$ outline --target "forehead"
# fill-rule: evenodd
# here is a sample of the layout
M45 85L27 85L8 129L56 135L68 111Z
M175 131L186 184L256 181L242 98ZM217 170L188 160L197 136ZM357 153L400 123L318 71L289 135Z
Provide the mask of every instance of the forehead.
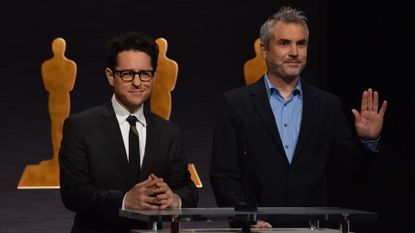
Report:
M147 54L141 51L130 50L126 51L123 51L117 54L117 67L120 69L137 69L135 70L142 69L150 69L152 68L151 61L151 57Z
M286 40L297 41L305 39L308 37L306 29L301 24L295 23L286 23L281 21L277 21L273 26L271 30L271 34L273 34L274 41L275 40L279 40L283 39Z

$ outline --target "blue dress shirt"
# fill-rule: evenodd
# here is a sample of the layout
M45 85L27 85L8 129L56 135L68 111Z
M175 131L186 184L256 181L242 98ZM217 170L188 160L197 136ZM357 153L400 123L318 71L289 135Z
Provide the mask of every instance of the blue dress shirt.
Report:
M289 96L287 100L284 100L280 93L270 82L268 78L267 74L265 74L265 84L269 100L271 107L276 123L281 140L288 160L291 165L294 154L300 130L302 118L303 100L303 94L301 86L301 79L295 88ZM360 140L369 150L376 152L378 151L378 145L380 137L373 140Z
M301 85L300 80L295 88L289 96L287 100L284 100L280 93L270 82L267 75L264 76L265 83L271 107L276 123L281 140L288 160L291 165L294 154L300 130L301 123L302 117L303 101L303 97Z

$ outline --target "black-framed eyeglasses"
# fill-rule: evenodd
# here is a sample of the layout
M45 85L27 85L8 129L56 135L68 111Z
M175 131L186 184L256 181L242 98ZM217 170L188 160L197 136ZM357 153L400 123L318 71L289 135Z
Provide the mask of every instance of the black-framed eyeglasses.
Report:
M114 69L113 71L119 75L122 80L126 82L130 82L134 80L135 75L138 75L139 79L143 82L149 82L154 76L154 71L152 70L142 70L138 71L130 70L118 70Z

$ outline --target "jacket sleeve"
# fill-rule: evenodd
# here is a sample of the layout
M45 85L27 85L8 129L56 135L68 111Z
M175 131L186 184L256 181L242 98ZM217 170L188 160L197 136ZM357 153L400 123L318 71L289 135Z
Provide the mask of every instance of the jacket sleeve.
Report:
M184 154L182 135L181 130L177 130L177 134L174 139L174 143L172 143L172 147L170 151L172 155L170 163L169 176L169 180L168 184L172 191L177 194L180 198L182 202L182 207L185 208L196 207L198 202L199 196L198 191L190 176L190 173L187 168L187 160Z
M125 192L118 190L99 189L93 185L88 163L88 150L81 131L71 118L67 118L64 123L63 134L59 156L60 172L61 196L65 207L78 213L89 214L100 214L107 217L114 217L118 216L118 211L121 207L123 198Z
M223 95L219 108L216 120L213 142L210 169L210 178L217 204L221 207L232 207L239 201L243 200L242 188L240 180L240 170L238 156L238 145L236 131L233 125L229 106L224 96Z

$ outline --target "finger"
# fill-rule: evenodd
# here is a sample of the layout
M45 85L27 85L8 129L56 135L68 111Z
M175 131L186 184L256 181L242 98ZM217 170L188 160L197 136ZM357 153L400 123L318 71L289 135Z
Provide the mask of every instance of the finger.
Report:
M149 203L143 203L142 206L143 209L150 209L155 210L159 209L159 205L157 205Z
M163 200L171 198L171 195L167 193L161 193L163 194L159 194L155 196L158 200Z
M146 183L145 186L134 187L134 191L145 195L150 196L154 195L156 193L153 191L157 186L154 184L150 183Z
M255 225L251 225L252 228L272 228L272 225L268 223L264 222L265 223L261 223L257 222Z
M267 228L267 227L261 224L258 224L258 223L254 225L251 225L252 228Z
M144 196L140 196L140 198L135 198L137 199L132 200L132 205L133 209L158 209L159 204L158 206L155 202L156 199L152 197L146 197L143 195Z
M159 208L160 209L162 210L167 208L170 206L167 204L162 204L164 205L160 205Z
M135 185L133 186L136 187L141 186L145 186L147 183L151 181L150 177L147 178L147 179L143 181L138 183Z
M155 197L150 197L148 196L142 199L144 204L145 203L146 203L150 205L155 205L159 206L159 205L163 204L162 200L160 200Z
M168 187L161 187L156 186L152 187L150 190L149 188L149 192L151 192L150 196L151 195L160 194L162 193L165 193L169 191Z
M167 200L156 200L158 201L153 204L157 204L158 206L169 205L167 204L172 202L170 200L170 202Z
M362 94L361 103L361 112L366 111L368 109L368 105L366 104L368 104L367 99L368 92L366 91L365 90Z
M153 180L162 181L163 181L163 179L158 177L152 173L152 175L151 173L149 177Z
M383 118L385 114L387 107L387 102L388 101L384 100L381 107L379 111L380 116Z
M155 197L155 196L164 192L164 191L158 188L157 189L154 185L154 187L149 188L145 190L145 194L149 196Z
M373 110L373 91L370 87L368 90L367 103L368 101L367 106L369 111Z
M378 110L378 105L379 107L378 103L379 99L378 100L379 95L377 91L374 91L373 94L373 110L377 112Z
M257 224L261 225L262 228L272 228L272 225L271 224L267 222L262 220L258 220L257 223Z
M150 174L151 178L156 179L162 180L162 178L160 178L154 174L152 173Z
M355 121L359 121L360 119L360 114L356 109L352 109L352 112L354 116L355 120Z
M157 187L160 187L169 188L167 184L168 183L166 183L163 181L159 181L161 180L157 181L157 184L156 182Z
M166 203L166 201L164 200L160 200L156 199L150 204L156 205L160 207L162 205Z
M152 188L157 187L157 183L160 181L152 179L151 179L147 182L146 182L144 187L148 188Z

